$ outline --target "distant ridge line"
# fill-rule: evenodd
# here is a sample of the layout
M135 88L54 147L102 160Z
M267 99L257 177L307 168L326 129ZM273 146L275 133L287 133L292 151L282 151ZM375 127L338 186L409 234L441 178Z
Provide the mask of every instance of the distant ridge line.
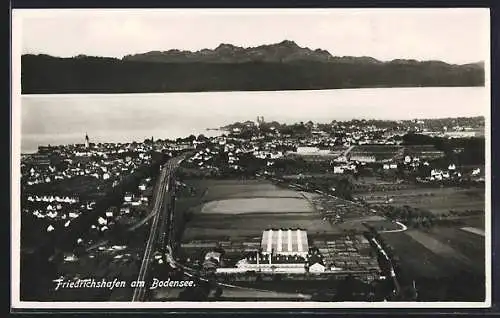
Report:
M303 48L292 41L286 40L276 44L264 45L251 48L243 48L228 44L221 44L213 50L205 49L194 52L177 50L155 51L125 56L121 59L106 57L92 57L81 55L70 58L61 58L43 54L26 54L21 57L22 87L22 94L113 93L149 93L172 92L306 90L352 88L423 87L453 87L484 86L485 82L484 62L471 63L460 65L450 64L440 61L419 61L408 59L396 59L385 63L371 57L334 57L327 50Z

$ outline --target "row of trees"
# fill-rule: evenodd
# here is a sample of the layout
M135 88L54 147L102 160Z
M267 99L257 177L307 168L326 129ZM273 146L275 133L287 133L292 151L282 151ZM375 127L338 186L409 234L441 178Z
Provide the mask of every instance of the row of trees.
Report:
M407 205L401 206L384 205L380 205L375 207L380 211L387 217L392 220L400 221L406 225L412 227L420 227L427 228L431 227L436 224L437 220L436 216L432 213L424 209L414 208Z
M407 205L402 206L382 205L377 205L373 207L375 208L383 213L388 219L400 221L409 227L426 229L438 225L462 224L460 217L467 216L481 215L485 212L482 210L471 210L459 211L451 210L447 212L436 214L424 209L414 208Z
M314 177L306 177L298 179L298 183L304 185L307 189L311 191L318 190L322 191L326 193L331 193L338 197L348 200L353 200L352 191L353 193L353 185L349 178L349 177L328 178Z

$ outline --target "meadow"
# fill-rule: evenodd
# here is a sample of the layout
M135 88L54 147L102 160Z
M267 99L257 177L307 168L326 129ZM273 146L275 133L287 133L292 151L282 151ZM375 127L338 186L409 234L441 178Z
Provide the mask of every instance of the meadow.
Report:
M223 200L212 201L205 204L201 210L201 213L212 214L229 214L233 215L255 213L267 214L268 213L309 212L313 212L313 210L308 202L302 198L291 198L261 197L256 197L252 198L238 198Z
M314 233L321 234L329 233L335 230L328 221L322 220L309 201L297 191L281 188L265 181L253 180L195 180L186 182L197 188L198 198L192 201L190 208L185 211L188 218L181 241L199 240L228 239L235 240L258 237L262 236L262 231L269 228L299 228L307 230L310 234Z
M484 238L478 235L450 227L440 227L424 231L418 230L412 230L396 233L381 233L384 242L392 248L393 257L399 265L399 270L400 279L407 284L414 280L422 301L483 301L485 292L485 249Z
M405 189L390 191L382 191L356 194L356 197L364 200L368 203L383 203L387 201L392 205L399 206L407 205L416 208L424 209L430 211L435 214L446 214L452 211L459 213L470 211L485 211L485 193L484 189L476 188L467 189L446 187L448 188L423 188Z

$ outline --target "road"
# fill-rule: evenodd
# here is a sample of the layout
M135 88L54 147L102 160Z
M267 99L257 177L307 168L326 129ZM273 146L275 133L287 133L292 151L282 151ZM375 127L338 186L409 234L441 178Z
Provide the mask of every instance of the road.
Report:
M163 167L157 182L153 200L153 205L151 213L146 217L145 222L151 219L151 227L142 260L137 280L140 281L146 281L148 270L152 260L153 252L158 245L158 242L161 238L163 234L160 229L163 228L162 224L166 221L167 217L171 219L172 215L170 206L171 202L174 181L173 174L178 165L184 160L184 156L181 156L170 159ZM143 286L138 286L134 291L132 301L143 301L146 293L146 284Z
M379 231L379 233L392 233L403 232L407 230L409 228L406 225L400 222L396 221L393 222L397 224L401 227L400 229L390 230Z

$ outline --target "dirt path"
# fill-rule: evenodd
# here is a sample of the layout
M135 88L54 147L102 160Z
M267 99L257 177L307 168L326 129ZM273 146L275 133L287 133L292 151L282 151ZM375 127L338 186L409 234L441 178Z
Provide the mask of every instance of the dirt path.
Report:
M408 227L402 223L395 221L393 222L397 224L401 227L400 229L392 230L380 231L380 233L392 233L403 232L409 229L408 228Z

